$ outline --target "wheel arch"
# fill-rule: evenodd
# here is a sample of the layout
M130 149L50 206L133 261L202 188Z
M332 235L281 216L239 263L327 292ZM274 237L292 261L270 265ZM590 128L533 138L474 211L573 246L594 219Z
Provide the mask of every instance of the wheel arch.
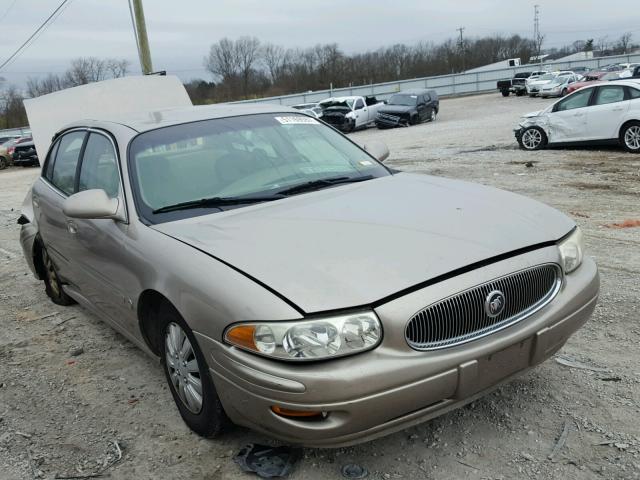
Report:
M179 314L178 310L174 305L166 296L154 289L147 289L142 292L138 298L137 307L137 315L140 332L145 343L152 353L158 356L161 355L160 349L162 332L159 330L158 326L154 321L156 317L155 314L164 304L165 308L170 308L174 310Z
M44 263L42 255L42 250L44 246L42 239L38 233L34 239L32 250L33 265L35 270L36 275L39 281L45 279L45 270Z
M623 132L628 125L635 123L640 123L640 119L636 119L632 118L625 121L621 125L618 130L618 137L621 141Z

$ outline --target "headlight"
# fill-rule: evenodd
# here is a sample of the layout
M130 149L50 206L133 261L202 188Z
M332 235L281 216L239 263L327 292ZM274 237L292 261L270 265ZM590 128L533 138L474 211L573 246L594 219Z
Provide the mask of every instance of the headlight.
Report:
M583 259L584 245L582 232L578 226L565 240L564 240L558 245L565 274L567 274L577 269L581 264Z
M382 336L382 328L376 315L372 312L359 313L320 318L311 320L284 322L249 322L231 326L225 333L224 338L227 343L265 356L287 360L301 361L334 358L357 353L372 349L380 343Z

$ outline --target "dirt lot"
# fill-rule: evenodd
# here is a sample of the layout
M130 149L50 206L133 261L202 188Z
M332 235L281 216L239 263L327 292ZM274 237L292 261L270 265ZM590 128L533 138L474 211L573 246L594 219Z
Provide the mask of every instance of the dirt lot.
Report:
M369 478L490 479L534 478L591 479L640 479L640 241L640 228L610 229L606 225L640 217L640 158L616 149L567 149L531 153L519 151L510 131L520 114L543 107L548 101L491 95L441 101L441 114L435 123L390 131L364 130L351 136L361 144L376 138L387 142L392 152L389 163L399 169L470 180L525 194L547 203L571 215L584 230L590 254L596 258L602 274L601 300L591 321L571 339L561 353L583 363L586 368L569 368L553 359L483 399L423 425L357 447L332 450L305 450L291 477L297 479L341 478L340 467L353 462L368 468ZM47 300L42 285L28 273L18 244L19 229L15 222L23 197L38 171L14 168L0 172L0 475L3 480L85 475L103 469L114 479L190 479L245 478L231 458L247 442L269 443L268 439L245 429L235 429L218 440L204 440L189 432L180 419L158 363L135 349L128 341L79 307L57 307ZM566 427L566 444L549 459L549 455ZM111 465L118 455L115 441L123 453L120 461Z

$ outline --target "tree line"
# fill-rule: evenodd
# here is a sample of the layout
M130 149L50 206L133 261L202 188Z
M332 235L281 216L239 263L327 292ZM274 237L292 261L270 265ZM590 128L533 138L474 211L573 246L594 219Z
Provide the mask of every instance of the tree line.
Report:
M208 55L204 59L204 66L212 75L214 81L195 80L187 83L187 88L195 104L245 99L343 87L454 73L512 58L520 58L524 65L541 52L545 37L539 37L537 41L517 35L506 36L493 35L464 41L450 39L440 43L420 42L414 45L397 44L362 53L346 54L334 43L319 45L309 48L286 48L270 43L262 43L258 38L245 36L234 40L225 38L211 45ZM547 50L549 60L580 51L599 50L598 55L612 55L625 53L638 46L631 43L631 33L624 33L617 42L607 41L607 37L577 41L564 47Z
M102 59L94 57L82 57L72 60L68 69L62 74L51 73L43 77L31 77L27 79L25 90L23 91L14 85L9 85L0 94L0 128L12 128L26 126L28 122L23 103L24 98L32 98L64 89L107 79L123 77L127 74L129 65L127 60L114 58Z

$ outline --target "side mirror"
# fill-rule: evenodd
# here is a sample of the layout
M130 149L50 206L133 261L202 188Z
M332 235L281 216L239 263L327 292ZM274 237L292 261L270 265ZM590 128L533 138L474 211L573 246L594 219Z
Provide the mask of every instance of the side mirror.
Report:
M372 141L372 142L364 145L364 150L366 151L379 161L382 162L388 158L390 154L388 147L386 144L380 141Z
M72 218L87 219L110 219L124 221L124 217L119 200L115 198L110 198L104 190L100 189L91 189L74 194L67 198L63 204L63 213L67 216Z

